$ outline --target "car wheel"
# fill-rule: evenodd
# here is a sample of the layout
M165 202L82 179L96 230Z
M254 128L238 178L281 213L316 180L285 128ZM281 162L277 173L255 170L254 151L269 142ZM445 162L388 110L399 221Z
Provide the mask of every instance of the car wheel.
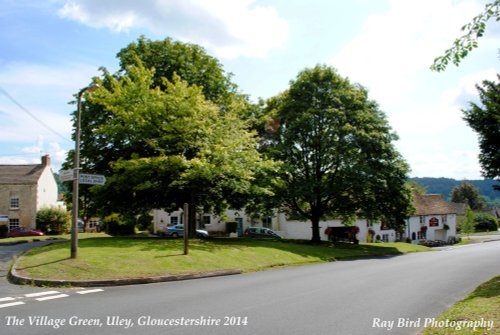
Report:
M173 233L171 236L175 238L177 238L179 236L178 233Z

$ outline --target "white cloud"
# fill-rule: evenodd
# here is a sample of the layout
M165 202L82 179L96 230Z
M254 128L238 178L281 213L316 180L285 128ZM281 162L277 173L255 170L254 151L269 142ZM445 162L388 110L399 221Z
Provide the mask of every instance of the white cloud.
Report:
M445 73L432 72L429 68L435 58L451 45L452 41L462 34L460 28L484 9L484 1L468 0L440 0L404 1L390 0L390 8L386 13L370 16L358 34L339 52L329 62L339 69L340 74L369 88L371 98L379 102L382 110L386 111L390 123L400 137L397 146L412 167L412 175L463 178L480 178L480 169L477 157L478 153L477 136L465 123L461 109L467 108L467 102L478 97L474 85L495 75L495 69L483 69L491 62L482 62L481 53L487 47L496 51L498 43L498 34L487 36L480 43L480 49L469 56L475 62L463 62L460 68L453 67Z
M428 70L434 58L447 48L453 39L460 34L460 27L471 19L471 13L478 13L483 8L472 1L435 0L405 1L391 0L391 10L384 14L369 17L360 33L331 60L332 65L338 68L342 74L346 74L353 80L367 86L374 97L383 104L403 99L415 89L416 78L419 73Z
M126 32L132 29L146 29L162 36L166 35L200 44L214 51L217 56L228 58L235 58L240 56L263 57L271 50L283 46L288 36L288 24L273 7L255 4L256 0L145 0L141 1L131 0L76 0L70 2L66 1L57 13L62 17L96 28L106 28L116 32Z

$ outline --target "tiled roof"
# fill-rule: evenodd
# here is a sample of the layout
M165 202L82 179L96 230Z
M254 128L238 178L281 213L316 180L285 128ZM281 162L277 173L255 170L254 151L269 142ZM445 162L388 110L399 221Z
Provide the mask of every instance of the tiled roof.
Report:
M413 205L416 210L414 215L420 216L421 215L439 215L457 213L459 208L444 200L440 194L427 194L423 195L415 193L413 195Z
M36 184L42 173L44 169L44 165L40 164L35 165L0 165L0 185L21 184Z

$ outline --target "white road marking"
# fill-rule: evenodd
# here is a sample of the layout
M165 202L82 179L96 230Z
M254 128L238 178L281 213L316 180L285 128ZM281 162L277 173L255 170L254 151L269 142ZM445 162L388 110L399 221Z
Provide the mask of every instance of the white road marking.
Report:
M0 304L0 308L10 307L13 306L25 304L24 302L11 302L13 303Z
M0 298L0 302L8 301L12 301L16 299L12 297L6 297L4 298Z
M44 297L35 299L38 301L43 301L55 299L62 298L70 296L66 294L59 294L59 295Z
M80 294L84 295L82 294L86 294L100 292L105 291L102 289L93 289L91 290L77 291L76 293Z
M35 293L25 294L25 297L29 298L34 297L42 296L46 295L50 295L58 293L61 293L57 291L47 291L45 292L39 292Z

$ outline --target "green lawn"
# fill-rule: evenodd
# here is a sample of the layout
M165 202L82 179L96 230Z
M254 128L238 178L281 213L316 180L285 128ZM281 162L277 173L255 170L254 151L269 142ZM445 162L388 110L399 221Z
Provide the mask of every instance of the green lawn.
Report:
M246 272L257 271L273 267L332 261L351 258L401 254L409 252L426 251L431 249L426 247L402 243L364 244L358 245L344 244L334 247L326 244L318 246L288 241L278 241L246 239L230 239L190 240L189 256L183 255L183 239L102 237L82 239L79 242L78 259L69 259L69 242L58 243L32 250L20 258L17 267L19 273L37 279L87 280L126 278L194 273L231 269L239 269Z
M451 334L464 335L481 334L496 335L500 334L500 276L496 276L487 282L481 285L467 297L453 306L452 308L444 313L436 319L435 327L428 327L421 333L424 335L440 335ZM458 325L458 321L465 325L460 329L449 327L439 327L439 321L444 322L449 321L449 326L454 322ZM474 330L472 322L477 322L478 327L483 319L483 328L479 327ZM493 328L489 329L492 325L488 325L484 322L493 322Z

